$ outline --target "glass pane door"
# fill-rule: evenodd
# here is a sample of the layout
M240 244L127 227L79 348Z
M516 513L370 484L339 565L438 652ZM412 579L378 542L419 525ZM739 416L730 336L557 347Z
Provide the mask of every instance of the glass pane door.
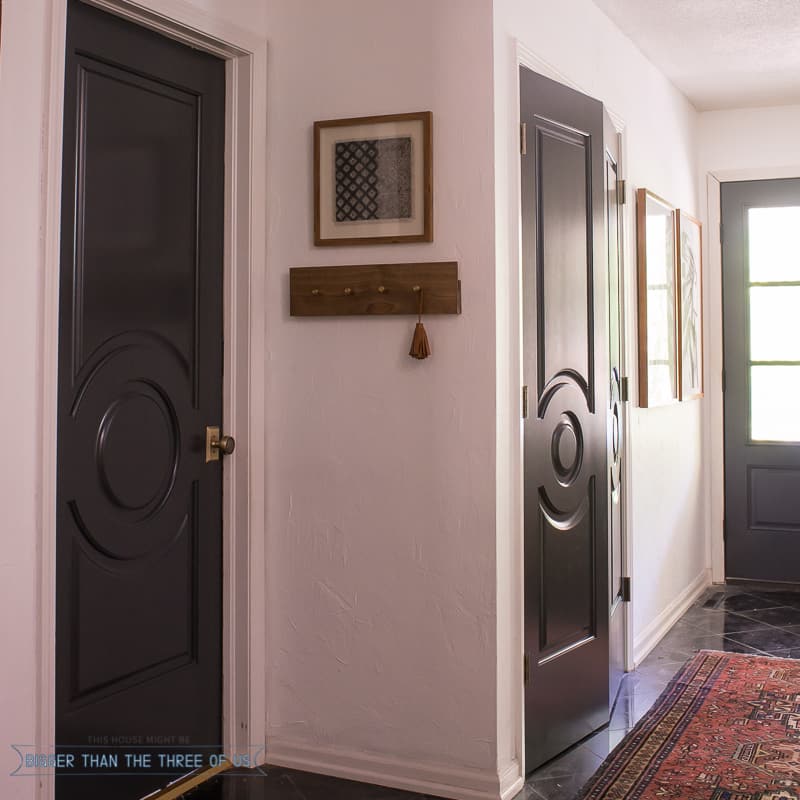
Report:
M749 208L748 213L748 312L749 334L750 436L752 442L800 442L800 416L797 412L797 398L800 394L800 206Z

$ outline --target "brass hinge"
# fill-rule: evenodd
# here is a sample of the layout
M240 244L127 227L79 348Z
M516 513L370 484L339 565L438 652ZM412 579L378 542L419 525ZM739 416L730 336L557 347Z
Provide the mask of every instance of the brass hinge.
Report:
M621 402L628 402L630 394L629 383L629 377L622 377L620 381L620 398Z
M520 150L522 156L527 155L527 124L523 121L520 126Z
M631 577L623 577L621 580L621 590L622 598L623 602L631 602Z
M527 420L529 409L529 401L528 396L529 394L527 385L522 385L522 418Z
M618 204L623 206L626 202L626 193L627 185L626 180L618 180Z
M530 678L530 659L528 653L525 653L523 660L523 671L524 685L528 685Z

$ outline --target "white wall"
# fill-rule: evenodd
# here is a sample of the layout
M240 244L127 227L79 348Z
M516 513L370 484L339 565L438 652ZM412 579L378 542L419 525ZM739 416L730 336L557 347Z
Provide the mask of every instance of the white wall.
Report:
M0 673L0 795L6 800L31 800L37 787L33 778L9 776L19 761L10 745L34 743L39 704L48 702L48 695L37 695L39 596L39 556L37 542L42 524L42 432L40 417L45 377L41 374L46 207L45 186L48 144L44 130L49 104L49 54L52 31L64 28L51 0L3 0L0 52L0 287L4 305L0 317L0 359L5 371L0 385L0 407L5 423L4 457L0 461L0 506L3 510L0 568L0 629L4 646ZM264 32L265 11L260 0L187 0L189 4L245 29ZM157 0L139 0L140 5L155 8L165 5ZM165 0L177 9L188 4Z
M457 770L451 782L495 776L494 427L494 329L491 54L491 4L486 0L410 0L400 3L348 0L330 2L269 2L270 76L268 173L272 193L268 225L268 474L269 708L268 751L285 763L322 765L330 771L354 760L362 771L371 756L382 774L432 771L444 780L440 766ZM312 128L313 120L431 109L434 116L435 242L425 245L318 248L312 246ZM414 319L289 318L287 275L290 266L414 261L458 260L463 289L463 315L426 319L434 356L421 363L407 357Z
M699 115L698 165L703 176L708 172L729 172L735 170L770 170L788 167L794 173L800 161L800 105L705 112Z
M694 214L699 210L695 158L697 114L688 102L590 0L563 0L557 4L544 0L494 0L495 125L497 226L498 384L498 584L518 577L521 536L518 526L519 497L506 491L506 485L519 486L519 342L518 99L515 39L575 86L605 103L626 122L627 232L628 374L635 378L635 282L633 190L645 186ZM630 528L633 540L633 637L641 650L651 624L706 570L702 411L701 401L650 410L634 408L631 415L632 479L629 487L633 500ZM501 660L510 665L501 676L500 714L513 714L517 702L511 677L504 684L502 675L512 676L518 656L513 650L500 653ZM513 597L499 609L498 628L519 629L518 608L513 605ZM500 763L514 758L515 741L500 741ZM637 397L634 379L631 396Z
M698 148L699 188L704 199L702 215L708 233L705 239L706 349L708 361L706 418L707 446L706 468L710 490L709 516L710 546L714 580L724 580L724 547L723 532L724 498L723 401L721 377L723 365L722 339L722 275L721 252L717 233L719 222L719 181L800 177L800 106L750 108L700 113Z

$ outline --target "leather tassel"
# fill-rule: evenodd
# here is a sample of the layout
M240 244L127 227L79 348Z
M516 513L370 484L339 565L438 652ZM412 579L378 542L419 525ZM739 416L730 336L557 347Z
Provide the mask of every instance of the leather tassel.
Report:
M431 350L427 334L424 326L421 321L416 324L409 355L414 358L421 360L431 356Z
M418 321L416 324L409 355L415 359L422 360L428 358L431 354L431 348L425 328L422 322L423 304L423 291L421 287L419 289L419 298Z

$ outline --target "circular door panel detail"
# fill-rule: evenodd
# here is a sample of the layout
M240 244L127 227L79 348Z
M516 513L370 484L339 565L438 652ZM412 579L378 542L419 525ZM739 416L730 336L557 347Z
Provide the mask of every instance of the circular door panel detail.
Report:
M618 371L615 367L612 371L610 386L610 425L611 429L610 436L610 492L615 496L620 486L621 460L620 446L621 442L621 383Z
M559 484L565 487L572 486L580 472L583 460L584 448L582 430L578 419L572 412L566 412L561 414L559 419L554 428L551 440L551 454L553 466Z
M186 444L178 420L192 414L191 384L180 361L171 349L153 340L145 345L131 346L126 343L113 343L80 384L69 420L65 423L62 441L73 449L75 475L96 475L93 481L64 476L61 487L83 541L103 556L121 561L140 559L170 546L185 531L192 514L192 488L197 471L187 464L187 454L197 452L196 464L201 464L200 446Z
M177 464L177 424L162 398L147 384L139 383L113 402L101 420L97 441L97 465L101 482L110 500L122 509L136 511L159 505L169 491Z

